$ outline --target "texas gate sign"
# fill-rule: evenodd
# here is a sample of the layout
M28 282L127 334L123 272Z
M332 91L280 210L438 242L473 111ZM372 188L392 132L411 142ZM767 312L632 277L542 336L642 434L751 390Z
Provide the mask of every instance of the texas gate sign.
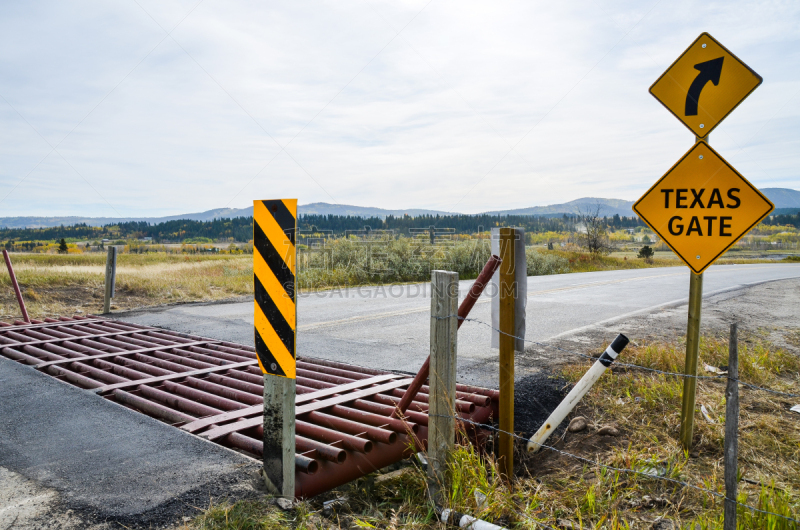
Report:
M682 259L697 274L701 273L753 227L775 208L768 199L731 166L704 141L699 141L632 207L636 212Z

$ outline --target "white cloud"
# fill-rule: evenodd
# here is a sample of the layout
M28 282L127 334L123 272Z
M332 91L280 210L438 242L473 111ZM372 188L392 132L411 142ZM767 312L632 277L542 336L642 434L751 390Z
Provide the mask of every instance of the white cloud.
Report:
M702 30L710 32L765 78L764 84L711 134L711 144L757 186L800 187L800 46L800 6L790 2L458 2L448 1L284 3L138 0L120 4L39 2L0 6L0 179L0 215L161 215L248 204L253 198L296 197L303 203L322 201L395 208L422 207L472 212L564 202L584 195L636 199L691 146L693 135L646 92L650 85Z

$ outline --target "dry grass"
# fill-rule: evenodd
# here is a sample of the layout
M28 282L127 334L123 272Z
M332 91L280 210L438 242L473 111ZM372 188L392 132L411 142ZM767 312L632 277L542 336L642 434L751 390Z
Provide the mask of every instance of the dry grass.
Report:
M698 381L697 406L706 405L714 424L697 412L692 452L686 455L679 443L682 379L623 368L617 368L598 382L576 413L588 418L593 427L582 433L567 434L558 446L568 451L624 469L658 469L670 477L717 492L725 491L722 463L724 441L725 379ZM598 526L604 517L618 520L608 528L644 527L658 516L668 517L683 526L691 522L702 528L720 528L722 504L719 499L699 491L629 474L604 471L600 466L588 466L563 456L544 453L527 462L549 492L546 504L551 520L561 517ZM741 387L741 400L739 455L740 472L748 482L740 483L740 502L795 517L800 516L800 474L796 471L800 457L800 424L785 398ZM740 379L784 391L797 392L800 380L800 360L795 354L773 346L760 337L744 335L740 341ZM681 371L684 355L683 344L652 343L630 347L624 353L625 362L670 371ZM722 337L704 337L701 343L701 362L718 367L727 364L727 340ZM794 528L784 520L757 516L741 508L742 528ZM596 435L596 427L615 424L622 432L619 438ZM574 381L586 370L585 365L567 367L565 374ZM644 502L645 494L656 501Z
M178 302L219 300L252 293L252 256L187 256L164 254L123 254L118 257L116 296L113 300L112 309L124 309ZM98 313L102 311L105 272L105 254L68 255L12 254L13 265L29 312L33 317L68 315L78 313ZM20 314L7 272L4 267L0 277L0 319L9 319Z

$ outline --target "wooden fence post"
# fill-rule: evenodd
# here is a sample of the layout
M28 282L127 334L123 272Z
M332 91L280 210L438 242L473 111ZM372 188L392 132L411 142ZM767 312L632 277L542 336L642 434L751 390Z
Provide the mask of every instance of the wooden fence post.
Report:
M738 349L737 324L733 323L730 327L729 356L728 367L728 379L726 391L726 406L724 452L725 501L724 510L724 530L736 530L737 508L736 504L738 479L737 473L738 451L738 431L739 409L738 382Z
M104 306L103 313L110 313L110 303L115 293L116 266L117 258L117 248L114 246L109 246L107 250L107 258L105 274Z
M516 323L515 306L518 289L515 272L516 254L515 240L518 232L513 228L500 228L499 255L502 259L499 276L499 390L500 394L499 413L499 436L498 453L500 473L509 480L513 478L514 456L513 451L514 439L510 433L514 433L514 353L516 342Z
M440 491L447 479L447 461L455 442L455 411L458 310L458 274L454 272L433 270L431 283L430 364L429 386L430 390L429 409L428 454L428 473L430 489L434 502L439 502Z

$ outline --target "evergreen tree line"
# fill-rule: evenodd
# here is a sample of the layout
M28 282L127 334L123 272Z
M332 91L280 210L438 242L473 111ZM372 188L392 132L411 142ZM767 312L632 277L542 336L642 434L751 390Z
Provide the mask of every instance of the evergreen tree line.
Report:
M98 241L103 239L120 240L150 238L156 243L179 242L194 238L208 238L215 241L226 240L246 242L252 239L252 217L218 218L210 221L176 220L153 224L143 221L125 222L96 227L82 223L66 226L39 228L0 228L0 241L15 242L17 248L24 249L36 247L35 242L70 241ZM329 231L336 235L345 235L348 231L379 230L393 230L397 233L409 235L412 229L426 229L433 225L439 229L454 229L457 234L473 234L501 226L518 226L530 233L572 231L579 218L572 216L550 217L511 215L460 215L390 216L385 218L329 215L301 215L298 220L298 228L304 232ZM622 217L615 215L611 218L603 218L610 228L632 228L644 225L637 217Z
M785 214L773 215L766 218L762 221L763 224L768 225L788 226L792 226L796 228L800 228L800 212L794 214Z
M410 229L426 229L433 226L439 229L450 228L461 234L472 234L487 231L494 227L507 226L523 227L527 232L572 231L579 220L578 216L554 216L494 215L485 214L475 215L456 214L458 215L422 215L414 217L406 215L399 217L390 215L383 219L372 217L325 215L305 215L300 217L298 225L301 231L327 230L337 234L342 234L348 231L360 231L366 228L373 230L395 230L396 232L408 234ZM607 226L614 228L633 228L644 225L638 217L624 217L615 214L612 218L603 217Z

